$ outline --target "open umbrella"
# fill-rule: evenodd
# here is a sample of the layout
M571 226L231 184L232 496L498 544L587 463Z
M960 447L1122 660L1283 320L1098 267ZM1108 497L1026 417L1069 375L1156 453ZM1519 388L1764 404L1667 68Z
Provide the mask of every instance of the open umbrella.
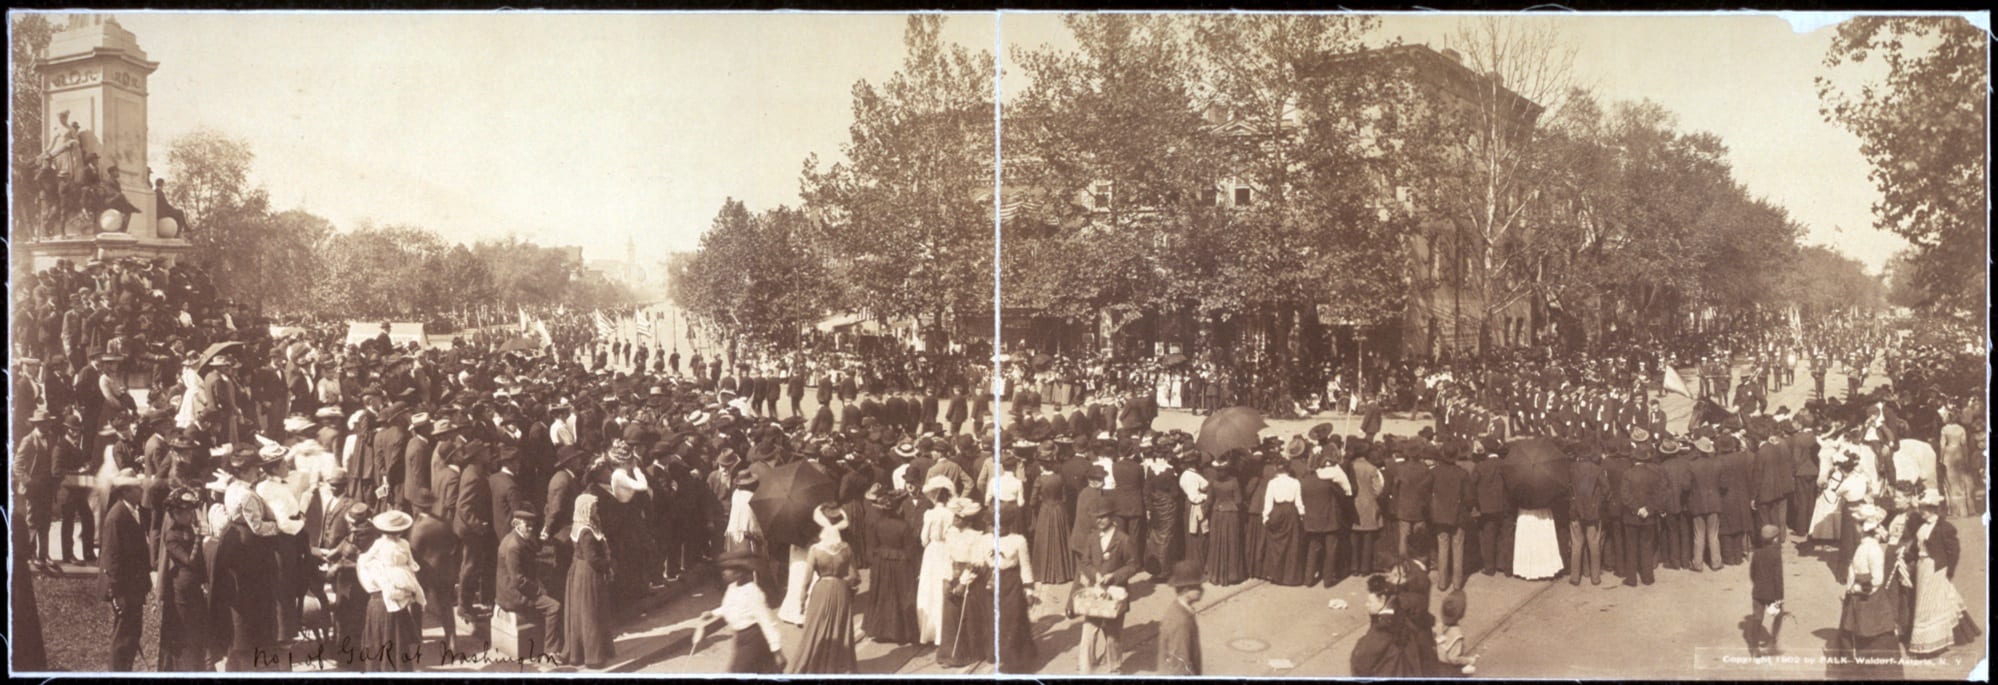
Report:
M837 484L813 462L797 461L768 469L758 476L759 481L750 500L751 510L757 517L767 541L774 545L810 545L813 525L813 512L821 504L836 500Z
M1038 354L1033 358L1034 365L1036 369L1045 369L1053 363L1054 359L1052 356L1045 354Z
M1562 448L1548 438L1530 438L1513 444L1501 462L1502 473L1509 497L1516 506L1526 509L1542 509L1551 508L1568 495L1570 486L1568 456Z
M1179 353L1173 353L1165 356L1159 361L1162 367L1170 368L1181 364L1187 361L1187 357L1183 354Z
M210 360L219 354L230 352L242 347L242 342L230 341L211 344L202 352L197 362L197 366L204 368L209 364Z
M1268 426L1260 412L1251 408L1238 406L1220 410L1209 416L1201 425L1195 444L1195 448L1211 457L1218 457L1234 448L1252 448L1257 445L1259 431Z

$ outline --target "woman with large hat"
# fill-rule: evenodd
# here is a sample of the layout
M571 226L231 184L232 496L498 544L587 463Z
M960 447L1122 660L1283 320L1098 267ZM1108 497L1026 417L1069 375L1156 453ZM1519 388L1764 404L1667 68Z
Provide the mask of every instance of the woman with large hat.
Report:
M1951 580L1960 554L1955 528L1943 518L1944 497L1939 491L1931 489L1924 492L1915 502L1920 514L1909 523L1904 560L1912 582L1912 620L1906 642L1909 654L1921 657L1934 657L1953 646L1969 644L1981 633Z
M994 608L991 580L994 552L994 538L986 531L990 517L976 500L960 497L949 501L947 508L955 520L944 541L951 565L941 617L942 621L937 660L939 664L950 667L972 667L979 663L991 661L993 654L992 639Z
M852 595L860 584L853 549L841 539L850 524L844 513L835 503L820 504L812 514L819 531L819 539L807 551L809 568L813 580L806 595L800 649L786 670L791 673L853 673L857 671L854 647Z
M1022 527L1019 532L1029 534L1031 543L1030 556L1035 562L1034 576L1043 584L1064 584L1073 580L1075 572L1068 536L1073 527L1067 510L1069 498L1066 480L1057 466L1061 457L1061 450L1057 448L1042 451L1040 456L1046 465L1033 483L1030 501L1033 518L1030 527Z
M887 488L877 483L868 492L865 498L874 511L866 520L869 541L870 571L868 594L865 602L863 629L869 639L880 643L905 644L917 642L919 638L916 594L921 550L916 527L897 513L907 494L900 490Z
M956 515L948 505L955 496L955 483L946 477L938 476L929 479L923 486L921 492L932 504L922 517L918 538L923 550L916 586L916 608L919 631L918 642L926 644L938 644L942 632L944 599L951 571L951 561L945 545Z
M158 654L158 670L162 672L210 671L208 623L210 609L205 585L208 578L207 564L201 549L200 536L196 529L196 515L203 504L200 495L192 489L176 488L163 501L167 516L158 559L160 615Z
M574 553L564 595L564 622L565 650L561 657L563 663L597 669L607 667L615 655L611 626L613 611L611 592L612 557L603 535L598 510L602 489L608 482L608 473L600 467L592 470L593 487L576 498L570 532Z
M1204 566L1208 583L1225 586L1240 583L1248 577L1245 531L1247 518L1243 509L1243 485L1238 475L1238 461L1249 453L1238 448L1217 457L1204 474L1209 483L1209 499L1212 504L1210 529Z
M1884 680L1894 679L1901 673L1896 658L1900 656L1898 593L1894 591L1894 569L1882 543L1886 512L1874 504L1863 504L1856 508L1853 521L1860 535L1849 564L1839 627L1838 654L1844 657L1868 657L1872 667L1854 675Z
M417 576L419 568L405 535L414 521L409 515L400 511L390 510L373 516L371 523L380 535L357 560L356 571L360 585L369 596L358 652L348 657L358 660L364 672L406 672L416 670L422 639L418 609L427 601Z

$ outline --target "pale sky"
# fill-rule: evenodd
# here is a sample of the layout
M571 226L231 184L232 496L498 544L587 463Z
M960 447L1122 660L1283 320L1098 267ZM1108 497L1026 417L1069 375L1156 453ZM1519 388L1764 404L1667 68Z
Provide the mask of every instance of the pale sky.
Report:
M1542 14L1529 21L1550 21L1576 49L1574 69L1578 81L1593 86L1602 101L1652 99L1678 114L1681 129L1713 132L1725 142L1736 177L1751 192L1787 209L1807 229L1803 242L1830 246L1877 271L1906 241L1890 233L1874 229L1871 205L1881 197L1867 177L1870 168L1854 135L1821 119L1814 77L1831 72L1821 64L1836 31L1823 16L1802 17L1817 29L1801 35L1784 16L1742 13L1730 16L1594 16ZM1057 14L1007 13L1000 27L1009 61L1014 45L1071 48L1075 45ZM1397 36L1407 43L1428 43L1440 49L1463 18L1446 16L1401 14L1384 16L1375 44ZM1018 74L1008 72L1007 91L1013 93Z
M742 200L753 210L796 203L803 159L814 152L828 165L848 138L854 82L885 83L901 65L904 14L589 14L544 12L486 13L121 13L114 15L160 68L149 79L150 163L167 171L166 145L177 136L204 126L247 141L257 156L253 174L279 208L302 207L349 229L363 219L428 227L456 243L516 234L546 245L582 245L587 259L624 259L627 236L636 237L639 262L649 265L672 251L692 250L727 196ZM951 15L943 25L946 39L990 53L996 19L987 14Z
M349 229L364 219L424 226L460 243L514 234L546 244L582 244L589 259L623 259L627 236L636 237L641 263L693 247L726 196L743 200L754 210L798 202L798 173L808 153L835 160L851 123L851 88L857 80L884 83L901 64L902 14L272 13L121 13L115 15L159 66L149 83L151 165L167 171L166 146L174 137L203 126L248 141L258 157L253 174L279 208L304 208ZM1877 269L1903 242L1873 228L1870 204L1877 199L1855 137L1821 119L1813 83L1834 28L1799 35L1783 17L1550 16L1577 49L1577 75L1606 99L1652 98L1678 114L1683 128L1715 132L1727 143L1737 175L1751 191L1785 207L1810 229L1805 242L1831 245ZM1056 14L951 14L945 38L978 51L1004 45L1073 45ZM1396 15L1384 19L1382 36L1437 45L1460 18ZM1025 86L1008 80L1008 94Z

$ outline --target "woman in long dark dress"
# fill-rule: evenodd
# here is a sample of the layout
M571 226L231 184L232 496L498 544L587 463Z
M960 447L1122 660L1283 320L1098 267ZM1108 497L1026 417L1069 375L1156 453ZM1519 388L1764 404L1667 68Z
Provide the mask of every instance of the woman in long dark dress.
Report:
M1001 506L1000 535L997 541L998 619L999 662L1001 671L1011 667L1021 672L1038 657L1032 629L1030 593L1037 581L1033 552L1023 533L1027 522L1025 510L1011 505ZM1062 558L1068 558L1065 549Z
M860 580L853 559L853 549L842 540L842 533L850 526L841 508L828 502L819 506L813 514L820 531L820 538L808 551L808 564L814 578L807 593L800 648L795 659L791 660L787 673L851 674L857 671L854 646L852 593Z
M407 514L392 510L376 515L372 523L381 535L357 561L357 575L369 598L361 635L360 652L351 657L359 660L361 670L369 672L407 672L415 670L422 639L418 609L426 599L417 578L418 567L404 534L414 522Z
M868 522L872 544L868 553L872 556L867 599L864 605L864 630L868 637L878 643L911 644L919 638L915 601L915 588L921 551L914 527L897 512L906 493L877 486L869 492L867 499L875 509Z
M1264 553L1261 571L1263 578L1277 585L1291 587L1304 585L1303 543L1301 525L1301 482L1287 469L1279 469L1264 487L1265 497L1262 527L1264 531Z
M1031 530L1033 534L1030 547L1031 556L1038 563L1034 573L1039 582L1056 585L1071 582L1075 577L1074 560L1070 553L1068 536L1071 526L1066 509L1066 484L1058 471L1050 470L1042 473L1035 481L1031 499L1035 512Z
M1264 514L1266 488L1277 470L1269 455L1257 452L1250 457L1246 471L1252 474L1245 483L1248 496L1245 502L1247 510L1244 528L1245 548L1244 561L1247 577L1256 578L1267 577L1263 567L1266 557L1267 518Z
M564 612L565 651L562 656L563 663L597 669L606 667L616 657L611 628L611 575L613 560L605 539L598 531L597 505L604 497L601 489L593 488L577 497L571 534L574 542L574 559L567 579Z
M1160 461L1147 464L1148 473L1144 496L1146 522L1143 567L1154 577L1163 578L1179 557L1182 534L1180 511L1184 496L1178 486L1178 472Z
M193 527L195 513L200 504L200 497L187 489L172 494L166 503L170 520L160 542L163 552L160 556L160 637L158 669L162 672L195 672L209 670L207 624L210 610L204 585L207 578L207 567L200 548L200 537Z
M951 564L951 572L947 578L937 662L948 667L965 667L991 660L994 604L991 581L994 551L994 538L983 530L988 519L978 501L958 497L949 503L955 524L944 542Z
M1242 486L1236 475L1235 461L1242 452L1233 451L1216 460L1206 473L1210 486L1209 498L1213 508L1205 564L1207 582L1225 586L1241 583L1247 576Z

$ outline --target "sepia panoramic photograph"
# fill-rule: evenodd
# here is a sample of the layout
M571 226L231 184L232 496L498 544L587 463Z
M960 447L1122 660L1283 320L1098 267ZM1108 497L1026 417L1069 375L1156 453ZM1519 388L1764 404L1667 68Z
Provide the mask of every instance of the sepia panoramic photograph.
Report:
M1989 13L584 12L10 11L8 672L22 675L855 676L1009 680L1102 677L1651 680L1988 680Z

